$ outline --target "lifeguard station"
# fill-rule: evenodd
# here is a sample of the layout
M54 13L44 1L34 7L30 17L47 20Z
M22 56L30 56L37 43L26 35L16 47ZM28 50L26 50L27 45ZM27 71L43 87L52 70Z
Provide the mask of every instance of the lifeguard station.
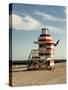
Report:
M59 44L59 40L55 43L54 43L52 38L50 34L48 32L50 31L46 28L42 28L41 34L40 35L38 39L39 40L33 43L38 44L38 49L35 49L31 50L28 60L30 61L28 64L28 69L44 69L42 68L46 69L50 69L48 70L54 69L54 46L57 46L58 42Z

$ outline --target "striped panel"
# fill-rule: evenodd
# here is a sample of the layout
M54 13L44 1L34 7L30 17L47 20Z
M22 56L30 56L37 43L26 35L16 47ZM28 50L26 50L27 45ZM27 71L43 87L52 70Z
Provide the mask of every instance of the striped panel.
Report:
M46 56L48 58L54 58L54 54L44 53L43 54L42 52L38 54L41 56Z
M54 49L52 48L39 48L39 52L43 51L44 52L54 52Z
M39 53L45 53L46 52L46 48L39 48Z
M49 34L40 34L40 36L52 36Z
M54 43L49 43L48 41L48 43L43 41L39 41L41 42L38 42L38 44L45 44L49 46L52 45L54 45Z
M38 39L38 41L53 41L51 39L47 39L43 38L45 39Z
M41 52L38 54L41 55L49 56L49 53L45 53Z
M40 40L41 39L52 40L52 37L48 36L43 36L45 37L40 36L39 39Z
M47 52L49 49L50 51L54 51L54 48L46 48Z
M49 43L53 43L53 41L52 40L48 40L44 41L42 40L37 42L42 43L46 43L44 44Z
M41 48L39 48L39 53L45 53L54 54L54 49L48 50Z
M49 45L51 46L46 45L46 48L50 48L53 49L54 47L54 45Z
M46 43L46 45L50 46L54 44L55 43Z
M51 41L47 40L46 43L53 43L52 39Z

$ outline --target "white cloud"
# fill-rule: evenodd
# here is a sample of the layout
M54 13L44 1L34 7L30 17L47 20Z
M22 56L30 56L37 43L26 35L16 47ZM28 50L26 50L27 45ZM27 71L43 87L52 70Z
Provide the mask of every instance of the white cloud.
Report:
M64 31L59 28L53 26L47 25L45 26L45 25L43 26L44 25L37 20L28 15L27 15L25 17L21 17L22 16L16 15L16 14L12 14L12 15L10 15L10 20L12 16L12 27L10 22L10 27L11 27L17 30L28 30L29 31L29 30L35 30L36 29L37 30L41 29L41 28L45 27L49 29L50 32L52 32L52 33L58 33L61 34L61 33L64 33ZM49 16L51 18L50 20L52 19L51 17ZM53 20L56 20L56 19L53 19ZM42 12L41 15L42 15ZM11 21L11 20L10 21Z
M17 30L32 30L36 28L40 25L40 22L28 15L27 15L24 17L14 14L11 14L9 17L11 21L11 16L12 18L12 26L10 22L10 27L11 27Z
M41 16L43 19L51 21L65 21L65 19L58 18L54 16L50 15L49 14L38 11L35 11L35 14Z

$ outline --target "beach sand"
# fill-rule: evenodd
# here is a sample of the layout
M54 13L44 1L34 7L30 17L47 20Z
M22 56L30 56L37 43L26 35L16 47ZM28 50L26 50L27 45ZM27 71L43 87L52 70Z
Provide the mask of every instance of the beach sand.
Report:
M38 70L26 71L22 71L14 72L13 70L12 75L12 86L25 86L38 85L47 85L58 84L62 84L66 83L66 63L64 62L60 63L56 63L55 66L55 70L54 71L46 70Z

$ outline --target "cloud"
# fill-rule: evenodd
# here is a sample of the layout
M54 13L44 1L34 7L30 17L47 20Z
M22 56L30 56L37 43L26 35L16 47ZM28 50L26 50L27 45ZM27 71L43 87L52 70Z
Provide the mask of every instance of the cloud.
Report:
M10 25L9 26L11 28L11 27L17 30L32 30L36 28L40 25L40 22L35 19L32 17L28 15L25 16L23 17L15 14L11 14L9 17L11 22L11 19L12 19L12 23L10 22ZM12 18L11 17L12 17Z
M16 14L11 14L9 18L10 18L10 21L11 21L11 19L12 19L12 25L11 22L10 22L10 29L11 27L14 28L15 30L27 30L27 31L30 31L30 30L38 30L44 27L48 28L50 32L52 32L52 33L58 33L61 34L65 32L63 30L61 30L61 28L55 27L54 26L46 25L46 26L39 22L41 22L35 19L29 15L25 15L25 16L20 16ZM57 20L55 18L48 16L49 18L48 19L51 18L50 20L52 19L52 20ZM42 16L42 13L41 13ZM45 15L44 15L45 16ZM12 18L11 18L12 17ZM53 19L52 19L53 18Z
M65 19L58 18L54 16L50 15L49 14L38 11L35 11L35 14L41 16L43 19L51 21L65 21Z

